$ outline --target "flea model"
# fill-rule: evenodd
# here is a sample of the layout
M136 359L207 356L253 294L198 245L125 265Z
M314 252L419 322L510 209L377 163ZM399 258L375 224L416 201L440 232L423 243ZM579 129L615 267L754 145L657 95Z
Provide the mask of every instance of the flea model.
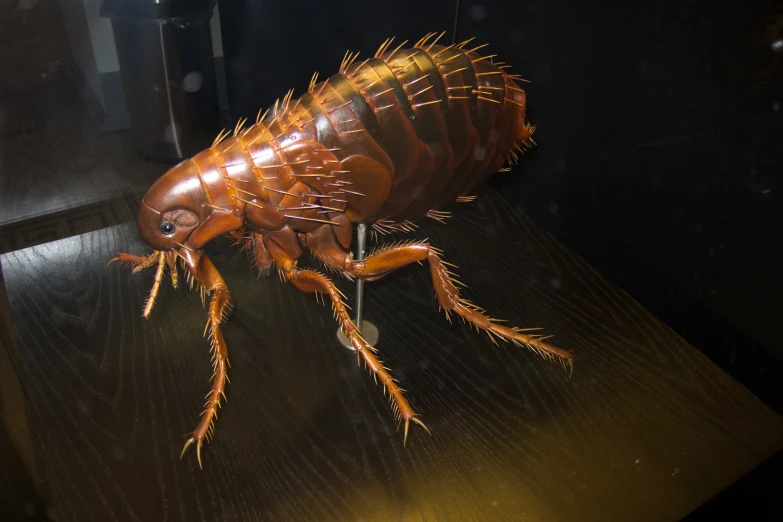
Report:
M431 33L409 48L386 39L374 56L360 61L359 54L346 53L338 73L319 83L316 72L306 93L294 100L292 90L248 127L241 120L232 132L221 132L211 147L173 167L152 185L140 205L137 223L140 236L155 251L147 257L121 253L111 260L132 264L134 273L149 266L158 269L142 315L150 315L167 267L176 287L178 260L191 282L209 293L207 331L211 345L214 373L204 412L181 454L194 443L200 467L202 443L214 436L214 420L227 386L228 351L220 326L230 301L229 289L202 247L217 236L228 234L251 251L256 267L266 274L274 265L283 277L303 292L321 294L329 298L340 326L360 358L388 392L397 423L404 423L404 445L411 422L430 432L409 403L398 384L349 316L340 291L324 274L297 266L304 247L327 267L348 277L372 282L410 263L427 261L438 302L448 318L453 313L488 334L493 343L497 338L526 348L572 369L571 354L547 343L538 328L522 329L502 325L459 294L458 284L441 251L424 241L413 240L380 248L359 261L351 254L353 224L364 223L380 234L415 231L415 219L427 217L442 221L450 214L440 209L452 202L471 202L470 191L490 175L517 161L517 155L533 145L533 127L525 122L526 96L520 76L507 73L508 66L476 52L485 45L470 47L471 40L450 46L437 43L444 34Z

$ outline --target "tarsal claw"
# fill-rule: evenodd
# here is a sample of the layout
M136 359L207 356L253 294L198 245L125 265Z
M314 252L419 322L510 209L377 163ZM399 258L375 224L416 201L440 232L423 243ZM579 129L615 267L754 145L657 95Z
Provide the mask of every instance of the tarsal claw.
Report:
M432 434L425 424L416 417L412 417L411 419L405 419L404 432L404 440L403 444L405 447L407 440L410 420L417 424L424 428L427 433L432 437Z
M197 458L199 465L200 469L203 469L201 454L201 448L203 443L203 439L197 441L196 448ZM185 444L183 448L180 457L181 461L184 455L187 450L196 440L195 438L191 437Z

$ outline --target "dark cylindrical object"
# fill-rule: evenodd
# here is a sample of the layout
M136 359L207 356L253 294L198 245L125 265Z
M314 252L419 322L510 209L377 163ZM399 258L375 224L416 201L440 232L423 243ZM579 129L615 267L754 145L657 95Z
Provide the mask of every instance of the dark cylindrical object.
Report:
M215 5L214 0L177 1L167 0L104 0L102 15L111 17L114 36L132 128L135 150L145 158L163 161L174 161L189 157L210 145L219 127L219 117L211 35L209 23Z

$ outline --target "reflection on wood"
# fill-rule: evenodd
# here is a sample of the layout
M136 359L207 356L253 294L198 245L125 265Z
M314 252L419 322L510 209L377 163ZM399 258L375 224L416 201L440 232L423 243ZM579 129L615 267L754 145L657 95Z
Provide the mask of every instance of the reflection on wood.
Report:
M0 227L0 254L61 239L123 223L134 221L143 194L127 194L123 196L73 208L60 212L49 214Z
M508 206L496 193L483 188L476 203L460 206L447 226L425 219L416 235L443 249L469 286L465 295L498 316L524 326L543 326L577 357L570 382L562 369L510 344L497 347L462 324L449 325L437 310L428 271L415 265L367 286L367 317L382 331L379 349L434 435L413 432L405 449L378 386L337 341L330 310L273 277L257 280L243 256L227 249L210 253L234 293L237 309L224 327L233 363L227 405L221 412L215 440L204 450L205 470L200 472L194 458L178 461L184 434L193 427L210 370L207 344L201 337L205 315L196 293L164 287L150 321L139 316L153 276L102 267L118 251L146 253L132 226L120 226L6 254L2 259L42 477L58 520L326 520L437 519L630 520L679 519L783 446L783 421L660 322ZM338 282L351 299L350 284Z

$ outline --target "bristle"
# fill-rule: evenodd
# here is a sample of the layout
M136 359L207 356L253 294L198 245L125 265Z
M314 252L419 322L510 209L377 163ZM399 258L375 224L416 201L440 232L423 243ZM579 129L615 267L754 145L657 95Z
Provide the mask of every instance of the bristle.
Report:
M347 70L351 65L358 57L360 53L359 52L355 53L349 52L347 51L345 56L342 61L339 69L340 73L345 74Z
M392 56L404 46L408 41L409 40L405 40L398 46L389 54L390 58Z
M488 55L480 57L474 60L471 60L472 63L476 63L485 60L490 60L498 55L494 54L492 55Z
M415 79L404 84L403 85L403 86L406 90L410 85L412 85L424 79L429 77L429 73L419 77ZM386 91L383 92L387 92L394 89L392 88L391 88Z
M341 62L340 66L338 70L341 72L343 72L344 67L350 55L350 51L347 50Z
M413 59L405 66L400 68L395 71L395 74L399 74L401 73L408 68L412 66L416 63ZM406 58L412 58L414 54L411 54L411 55Z
M489 43L485 43L474 48L466 51L462 51L466 54L474 52L485 47L489 45Z
M360 52L357 52L350 60L346 65L345 68L346 72L347 70L347 69L351 67L356 60L360 54Z
M440 66L449 62L460 57L460 54L456 54L442 61L438 62L436 62L438 66Z
M443 31L427 48L426 50L429 52L429 51L446 33L446 31Z
M387 38L379 47L374 55L375 58L379 58L382 55L385 48L389 43L390 39Z
M355 79L355 75L359 73L357 72L371 59L367 58L357 66L356 67L351 77L352 80L357 81L364 77L365 75L369 73L372 69L370 69L363 74L362 76L357 79Z
M312 93L312 92L314 88L317 83L317 81L319 73L317 71L315 72L314 72L311 78L308 88L308 92Z
M331 114L330 115L338 110L350 105L350 103L352 102L348 101L334 108L327 111L327 114Z
M294 91L293 89L290 89L286 94L281 105L281 110L282 108L284 114L286 110L287 110L293 95Z
M468 68L467 67L463 67L449 72L441 75L445 78L453 74L464 71Z
M414 94L409 96L408 99L411 100L417 96L426 92L429 90L434 88L434 85L431 85Z
M426 41L436 34L437 33L431 32L426 35L414 44L413 48L414 47L420 47L426 43Z
M234 129L234 136L237 136L247 121L247 118L241 118L237 123Z
M225 129L222 129L213 142L211 146L214 147L216 146L224 140L230 133L231 132Z
M471 37L473 38L468 39L457 45L458 48L461 49L466 45L475 39L475 37Z
M455 46L455 44L448 45L450 46L445 47L439 51L435 54L430 57L434 60L437 56L446 51L447 51Z
M394 36L390 38L381 46L376 54L375 58L382 58L383 55L387 53L388 50L392 44L396 36Z
M382 91L368 96L368 98L374 98L378 96L380 96L389 92L393 91L395 89L392 87Z
M262 113L263 108L259 109L258 114L256 120L256 124L257 124L261 123L266 116L269 110L268 108Z
M422 106L439 103L443 100L434 100L430 101L416 104L413 104L412 107L414 109Z

